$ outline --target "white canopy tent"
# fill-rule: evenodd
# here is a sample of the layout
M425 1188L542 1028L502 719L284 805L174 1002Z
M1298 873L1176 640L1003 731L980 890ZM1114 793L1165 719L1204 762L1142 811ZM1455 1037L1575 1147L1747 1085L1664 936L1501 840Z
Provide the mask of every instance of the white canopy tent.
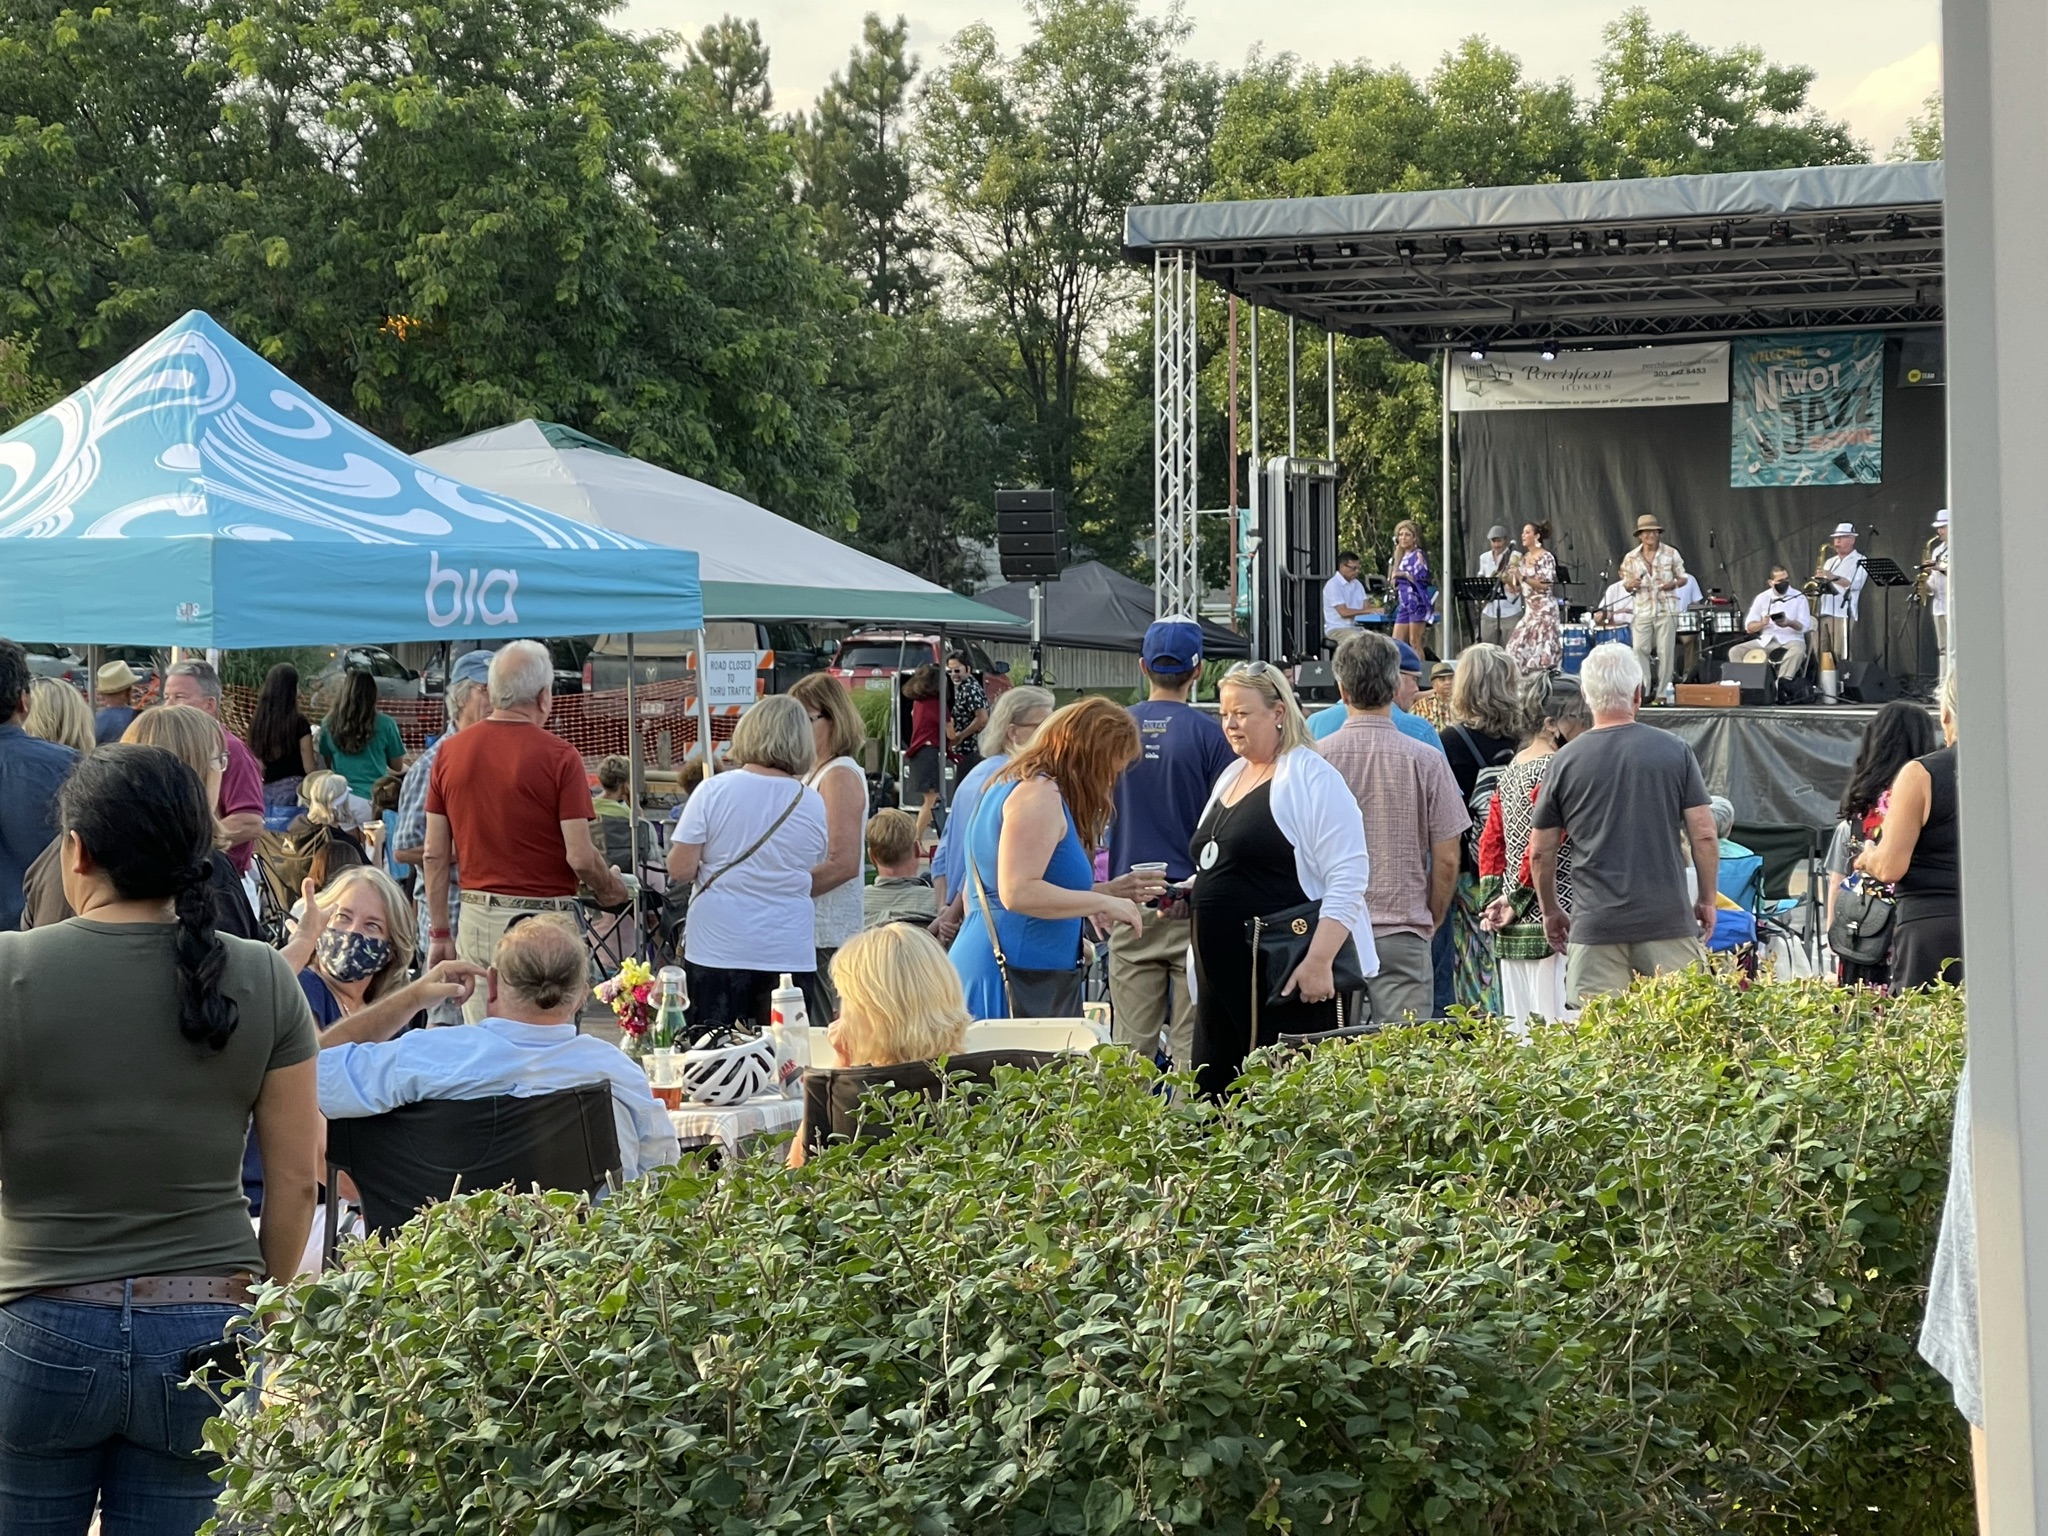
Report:
M706 618L938 625L960 623L1019 625L1014 617L938 586L727 492L640 460L570 428L528 419L446 443L414 457L444 473L586 523L651 542L698 552Z

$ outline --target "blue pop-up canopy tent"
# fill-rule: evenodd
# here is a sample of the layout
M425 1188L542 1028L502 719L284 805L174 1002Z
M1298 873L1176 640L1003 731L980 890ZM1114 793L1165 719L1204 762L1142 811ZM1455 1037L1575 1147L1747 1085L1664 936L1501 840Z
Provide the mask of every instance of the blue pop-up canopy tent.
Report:
M196 310L67 399L0 437L0 634L85 642L222 649L376 640L509 639L517 636L698 629L703 621L696 553L650 544L464 484L425 467L332 410Z

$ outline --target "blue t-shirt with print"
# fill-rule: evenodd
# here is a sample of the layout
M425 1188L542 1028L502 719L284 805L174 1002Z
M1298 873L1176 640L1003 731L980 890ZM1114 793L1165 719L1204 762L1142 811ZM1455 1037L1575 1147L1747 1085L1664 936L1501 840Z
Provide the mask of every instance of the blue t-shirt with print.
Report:
M1169 880L1185 880L1194 873L1188 846L1217 776L1235 759L1215 719L1183 702L1147 701L1130 708L1139 732L1141 755L1118 779L1115 791L1115 813L1109 833L1109 867L1112 878L1126 873L1134 862L1165 862Z

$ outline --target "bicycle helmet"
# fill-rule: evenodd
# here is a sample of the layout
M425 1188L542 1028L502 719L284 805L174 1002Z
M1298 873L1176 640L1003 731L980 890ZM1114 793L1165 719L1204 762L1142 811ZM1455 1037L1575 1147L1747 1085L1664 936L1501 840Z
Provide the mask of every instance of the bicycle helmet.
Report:
M682 1056L683 1096L688 1102L715 1106L735 1105L765 1093L776 1083L776 1057L767 1036L723 1028L703 1033Z

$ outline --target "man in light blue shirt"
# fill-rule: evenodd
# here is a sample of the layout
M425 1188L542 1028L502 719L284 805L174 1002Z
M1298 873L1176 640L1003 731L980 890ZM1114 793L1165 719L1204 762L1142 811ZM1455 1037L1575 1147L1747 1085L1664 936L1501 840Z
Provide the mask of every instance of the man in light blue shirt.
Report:
M678 1142L665 1109L654 1097L643 1070L610 1043L578 1032L576 1022L586 992L588 959L580 935L567 916L540 913L508 927L487 974L487 1015L477 1024L413 1031L388 1042L343 1044L321 1052L317 1062L320 1111L330 1119L366 1117L419 1101L541 1096L602 1081L610 1083L623 1181L678 1160Z
M1399 692L1390 713L1393 724L1402 733L1442 751L1442 742L1437 730L1427 721L1405 708L1419 696L1423 664L1419 656L1406 642L1395 641L1400 658ZM1344 726L1348 715L1345 705L1341 701L1308 717L1307 723L1311 736L1318 740L1328 739Z

